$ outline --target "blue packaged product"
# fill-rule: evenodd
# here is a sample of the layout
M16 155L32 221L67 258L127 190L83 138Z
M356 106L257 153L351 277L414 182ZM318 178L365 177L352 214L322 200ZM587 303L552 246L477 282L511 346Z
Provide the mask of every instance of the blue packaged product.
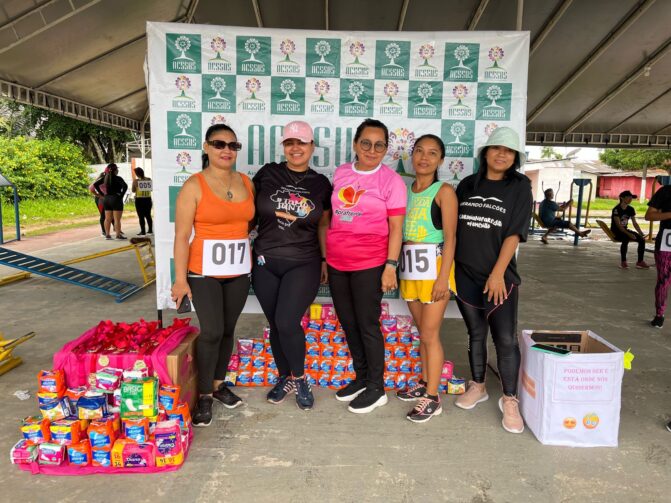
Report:
M319 368L321 372L326 373L330 373L332 369L332 361L329 359L322 359L319 365Z
M319 337L318 333L311 331L310 331L305 334L305 340L307 344L314 344L319 342Z
M333 334L332 339L332 343L335 344L344 344L346 341L345 335L343 331L338 331Z
M341 345L336 349L335 353L335 357L340 358L346 358L350 356L349 351L347 346Z
M396 384L395 375L385 375L384 380L384 387L387 388L394 388Z
M323 387L325 388L329 386L330 382L329 377L327 376L320 376L317 382L318 384L318 386Z
M77 410L79 419L100 419L108 414L108 408L107 397L101 394L100 395L80 397L77 402Z
M261 386L265 385L265 372L263 371L254 371L253 373L252 371L251 381L254 385Z
M388 360L386 364L386 371L389 372L398 372L399 369L397 361L392 359L393 360Z

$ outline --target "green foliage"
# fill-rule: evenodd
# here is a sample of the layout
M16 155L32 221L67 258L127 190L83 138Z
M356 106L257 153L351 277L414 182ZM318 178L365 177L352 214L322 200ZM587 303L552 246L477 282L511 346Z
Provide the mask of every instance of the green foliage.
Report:
M19 195L22 200L36 199L40 197L58 199L86 195L89 183L89 168L84 158L81 148L58 139L40 140L21 137L10 138L0 137L0 172L17 186ZM11 191L3 191L3 197L6 201L11 199Z
M627 171L632 171L641 170L645 167L667 169L671 167L671 151L667 150L639 149L607 149L599 155L600 160L612 168Z
M551 159L558 160L562 159L563 156L552 147L542 147L541 150L541 159Z

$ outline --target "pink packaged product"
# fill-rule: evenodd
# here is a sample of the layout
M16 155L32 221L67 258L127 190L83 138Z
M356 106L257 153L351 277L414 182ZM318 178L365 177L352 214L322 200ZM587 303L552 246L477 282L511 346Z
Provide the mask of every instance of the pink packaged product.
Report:
M397 322L395 317L391 316L382 316L381 321L381 328L383 334L388 334L393 332L397 332Z
M10 459L13 464L29 464L35 461L38 455L38 446L29 442L26 439L22 439L13 446L10 452Z
M270 327L264 327L263 333L263 337L264 341L266 341L270 339Z
M302 316L301 321L301 325L304 331L306 330L309 322L309 315L306 314Z
M240 357L236 354L235 354L231 356L227 370L230 371L237 372L239 369L240 361Z
M65 459L66 447L65 445L50 443L40 443L38 449L38 460L39 464L50 465L61 465Z
M452 362L448 360L444 361L441 374L441 378L450 379L453 377L453 370L454 366Z
M99 370L95 373L95 385L96 389L106 392L112 392L119 387L121 379L123 374L123 370L110 367L106 367Z
M389 316L390 312L389 308L389 304L386 302L381 302L381 314L384 318L384 316Z
M244 355L251 355L253 350L253 341L249 339L239 339L237 343L237 354L241 357Z
M413 320L410 315L396 315L397 325L397 330L400 332L410 332L411 330Z
M330 320L335 323L337 319L336 313L333 304L329 303L325 303L327 304L322 304L322 316L323 320Z
M179 424L176 420L158 422L154 434L156 449L156 466L177 465L183 464L184 456L184 449L182 443L182 432Z
M125 468L132 467L151 467L155 466L155 446L151 443L131 443L124 445L122 453L123 465Z

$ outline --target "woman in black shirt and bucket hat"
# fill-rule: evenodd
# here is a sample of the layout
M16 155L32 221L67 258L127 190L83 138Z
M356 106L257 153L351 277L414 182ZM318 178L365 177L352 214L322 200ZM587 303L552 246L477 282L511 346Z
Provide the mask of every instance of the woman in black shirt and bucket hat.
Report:
M458 306L466 324L469 336L469 359L472 375L466 392L456 400L455 405L464 409L471 409L488 398L484 383L487 361L486 337L490 329L496 347L498 368L503 388L503 396L498 402L503 414L503 428L512 433L522 433L524 426L516 398L520 356L516 331L517 320L518 288L521 282L516 266L515 254L519 243L526 240L532 208L532 193L529 179L517 171L525 161L525 155L517 133L509 127L498 127L490 136L486 143L478 152L479 170L462 181L457 188L459 207L455 261L455 273Z

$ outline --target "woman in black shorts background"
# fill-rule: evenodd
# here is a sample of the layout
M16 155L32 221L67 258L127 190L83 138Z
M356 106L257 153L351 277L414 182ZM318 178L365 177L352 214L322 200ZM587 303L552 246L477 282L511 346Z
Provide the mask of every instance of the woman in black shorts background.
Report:
M112 163L107 166L105 170L105 176L94 183L94 188L102 195L100 187L104 182L106 189L103 201L103 206L105 213L105 229L106 239L111 240L112 238L110 232L113 223L116 234L116 239L123 240L127 239L121 230L121 219L123 211L123 203L124 197L128 189L126 182L118 174L118 168L116 164Z

